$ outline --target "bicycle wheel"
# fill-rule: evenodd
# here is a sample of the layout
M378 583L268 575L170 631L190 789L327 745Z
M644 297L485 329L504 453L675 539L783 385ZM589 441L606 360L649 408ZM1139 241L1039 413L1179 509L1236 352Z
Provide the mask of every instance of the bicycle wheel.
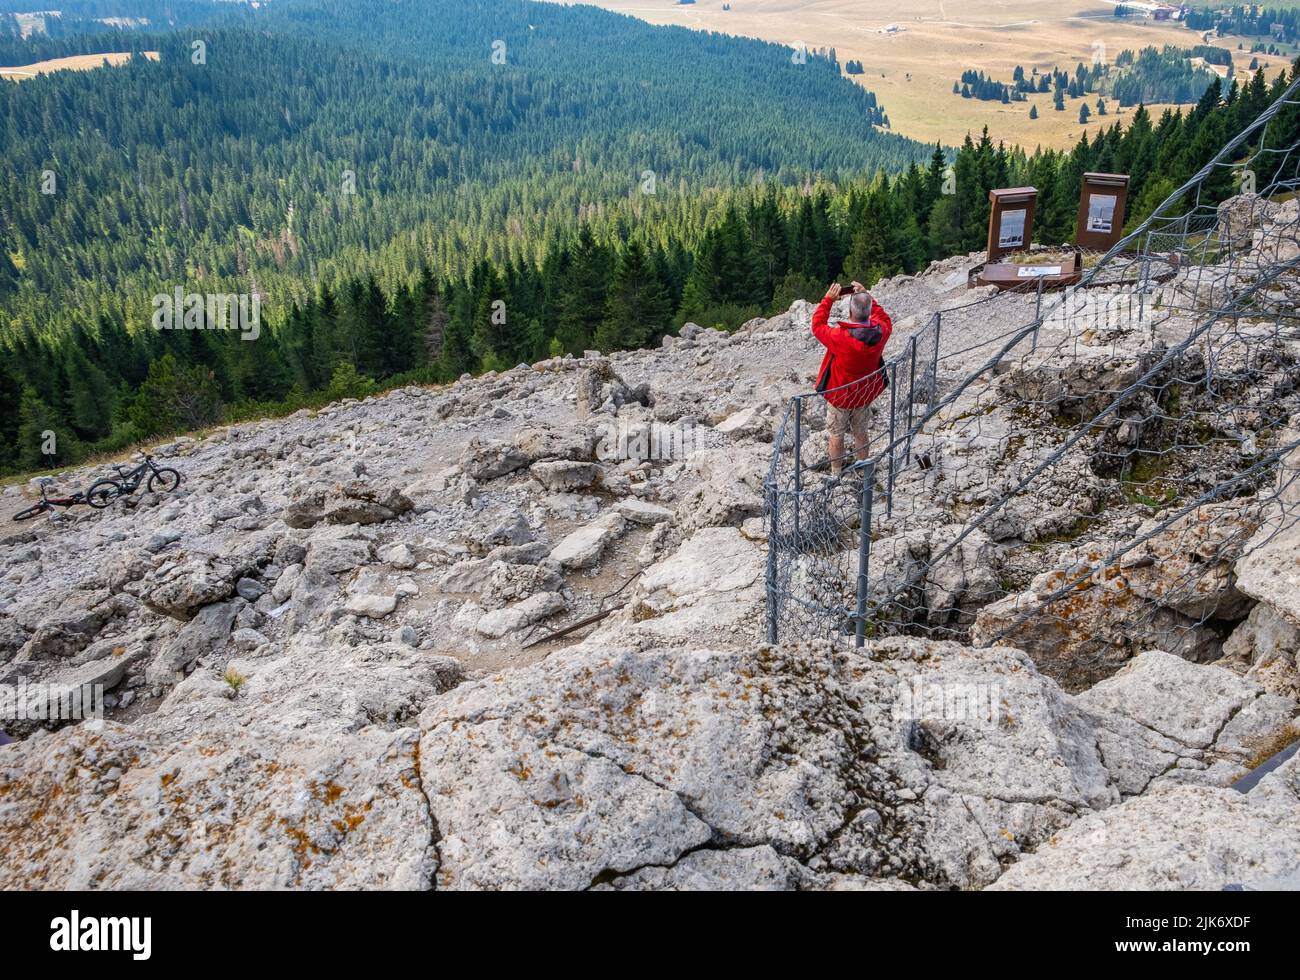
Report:
M50 509L44 502L35 505L14 515L12 519L15 521L25 521L33 518Z
M170 468L160 468L156 473L151 475L148 481L147 488L150 492L170 492L174 490L180 485L181 477L178 471Z
M98 509L106 508L113 500L123 492L121 486L113 480L103 478L92 485L86 494L86 502L91 506Z

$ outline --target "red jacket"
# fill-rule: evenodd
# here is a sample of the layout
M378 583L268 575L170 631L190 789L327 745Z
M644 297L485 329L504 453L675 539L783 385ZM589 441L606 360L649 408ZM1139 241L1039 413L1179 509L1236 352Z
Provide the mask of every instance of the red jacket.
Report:
M885 384L881 367L883 350L892 332L892 322L879 303L873 303L869 321L863 324L840 320L839 326L830 326L829 319L833 300L827 296L821 301L812 318L812 333L827 350L818 373L817 390L822 391L828 404L841 409L851 409L868 405L883 392ZM845 328L877 326L881 332L880 341L870 346L851 336Z

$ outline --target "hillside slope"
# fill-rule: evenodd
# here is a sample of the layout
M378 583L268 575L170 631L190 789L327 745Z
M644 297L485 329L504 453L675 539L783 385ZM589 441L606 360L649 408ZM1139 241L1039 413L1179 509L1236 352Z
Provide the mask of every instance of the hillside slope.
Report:
M0 752L0 841L6 887L793 888L1170 887L1265 886L1300 869L1300 765L1293 758L1246 795L1226 788L1296 715L1297 591L1255 586L1243 555L1232 638L1189 659L1161 650L1128 650L1103 679L1054 662L1048 650L894 635L857 652L821 636L775 648L762 643L766 552L761 490L783 401L807 389L819 355L805 302L731 336L688 326L658 350L549 360L437 389L415 388L169 443L158 452L188 476L181 491L8 533L0 559L0 641L7 683L103 683L111 692L105 725L24 725ZM995 481L1011 427L1029 429L1028 453L1053 423L1025 420L1011 357L995 397L955 406L926 430L939 464L899 491L959 529L963 510L947 479L978 458ZM976 255L880 283L875 295L894 316L900 345L935 312L969 304L964 271ZM1075 545L1024 524L932 585L965 614L989 608L973 584L987 564L1051 566ZM1141 323L1044 339L1090 357L1124 360L1168 343L1182 322L1170 317L1157 337ZM1283 333L1257 367L1280 412L1300 413L1294 386L1300 339ZM1033 298L1005 294L976 308L994 326L1017 322ZM942 364L945 387L969 373L958 335ZM1109 527L1139 522L1152 506L1136 501L1108 512ZM612 615L526 650L525 642L608 609ZM1029 499L1031 517L1048 516L1057 487ZM1289 538L1251 556L1288 555ZM943 707L954 691L966 706L956 715ZM21 491L9 489L0 503L17 510Z

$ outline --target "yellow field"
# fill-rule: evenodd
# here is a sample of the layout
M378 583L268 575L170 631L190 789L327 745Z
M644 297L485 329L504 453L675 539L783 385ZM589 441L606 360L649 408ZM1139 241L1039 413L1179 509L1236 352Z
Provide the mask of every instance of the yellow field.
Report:
M10 68L0 68L0 77L21 80L42 74L63 70L88 70L101 67L106 60L111 65L119 65L129 60L130 54L125 52L116 52L87 55L80 55L48 60L28 65ZM153 60L158 60L160 54L155 51L144 52L145 56Z
M1188 47L1201 42L1196 33L1177 23L1113 17L1114 5L1106 0L1072 0L1054 9L1038 0L917 0L905 4L892 0L728 0L731 10L723 10L724 0L701 0L683 7L668 0L589 0L597 6L629 14L655 24L672 24L792 44L801 41L811 49L834 47L841 65L851 59L863 61L865 74L852 77L879 96L895 132L928 142L958 143L968 131L977 136L986 124L993 139L1026 146L1070 146L1083 132L1114 123L1120 107L1110 101L1108 117L1093 117L1086 127L1078 123L1079 101L1067 100L1065 112L1054 111L1050 93L1007 105L962 98L952 93L952 84L968 67L1009 83L1014 66L1072 69L1080 62L1091 65L1095 52L1108 62L1123 49L1172 44ZM1038 106L1039 119L1028 119L1030 103ZM1250 63L1248 56L1238 58L1240 71ZM1282 59L1274 60L1273 71L1282 69ZM1236 38L1221 43L1235 50Z

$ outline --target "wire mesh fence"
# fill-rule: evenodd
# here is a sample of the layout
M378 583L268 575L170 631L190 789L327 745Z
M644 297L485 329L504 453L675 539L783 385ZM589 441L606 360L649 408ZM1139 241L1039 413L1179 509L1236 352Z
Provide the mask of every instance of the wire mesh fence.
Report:
M1220 656L1224 641L1254 603L1236 587L1242 560L1267 551L1300 520L1300 434L1287 423L1299 410L1300 203L1297 199L1296 83L1138 227L1105 254L1085 256L1082 280L1060 292L1045 292L1041 282L937 314L888 360L891 385L878 397L868 450L854 446L835 461L826 431L826 392L794 398L778 431L768 483L768 637L774 641L835 632L867 637L900 632L1021 646L1068 687L1082 686L1104 676L1139 648L1159 648L1198 660ZM1231 196L1231 188L1253 183L1261 190ZM950 366L963 373L949 384Z

